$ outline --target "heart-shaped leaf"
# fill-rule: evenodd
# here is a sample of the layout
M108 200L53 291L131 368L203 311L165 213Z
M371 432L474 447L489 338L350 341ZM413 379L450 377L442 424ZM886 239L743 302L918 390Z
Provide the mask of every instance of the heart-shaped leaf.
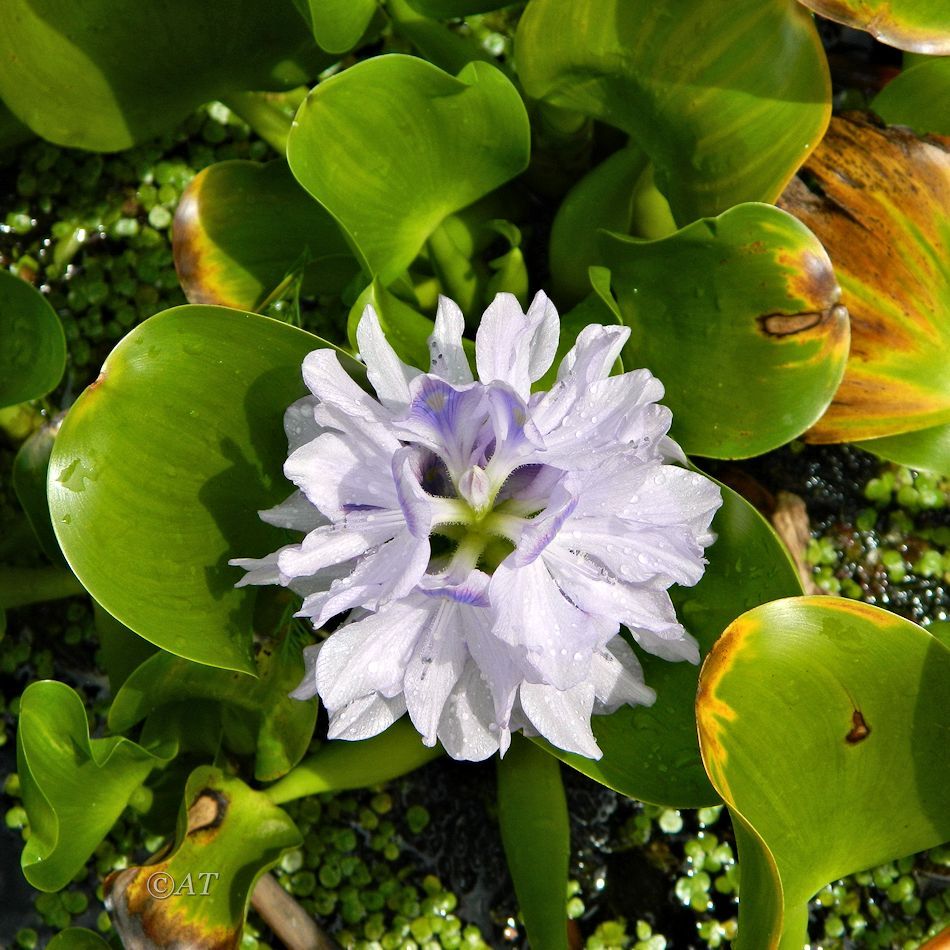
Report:
M808 899L828 881L939 844L950 836L950 777L946 757L947 716L946 685L950 678L950 651L916 624L874 607L831 597L791 598L757 607L731 624L703 665L696 707L703 758L712 781L729 806L737 827L741 873L739 948L798 948L804 943Z
M189 776L172 852L146 867L132 867L113 874L105 881L106 899L116 930L126 946L175 947L239 947L248 901L258 879L287 849L299 846L303 839L288 815L261 793L253 790L238 779L213 768L199 767Z
M229 558L261 556L280 547L285 534L262 523L256 511L275 505L290 493L281 471L287 448L282 422L285 409L305 392L299 369L307 352L328 344L301 330L264 317L218 307L184 306L160 313L133 330L110 355L98 380L80 396L62 425L51 460L49 495L54 528L67 560L96 600L130 629L170 653L223 669L256 672L250 654L253 588L233 588L242 572L227 565Z
M950 204L950 149L941 141L920 139L904 128L883 129L857 114L835 117L824 140L804 168L809 185L797 178L782 197L781 206L803 221L821 240L833 262L851 320L851 354L841 386L827 412L805 438L815 442L851 441L893 435L950 423L950 305L950 227L946 211Z
M17 768L31 831L21 857L23 873L33 886L44 891L56 891L68 884L104 838L152 769L166 764L174 753L170 748L149 750L123 737L91 739L83 701L65 683L42 681L30 684L21 697L17 744Z
M512 737L511 747L497 765L499 825L508 865L530 944L545 950L568 950L565 904L570 852L570 829L566 800L558 762L532 743L516 735Z
M59 318L43 296L28 283L5 270L0 271L0 408L43 396L58 385L65 369L66 351L65 337Z
M266 164L235 160L215 163L199 173L185 189L174 218L173 247L176 269L185 295L191 303L215 304L254 311L295 266L303 267L308 291L316 293L339 293L360 270L334 219L305 193L293 177L285 161L279 160Z
M247 727L254 733L255 778L261 781L273 781L288 772L305 754L313 732L318 708L316 702L303 702L290 698L288 694L299 685L304 673L302 650L308 641L290 628L276 648L262 649L257 656L258 678L254 679L243 673L204 666L164 653L158 653L147 660L126 680L116 696L109 713L109 727L114 733L125 732L151 713L178 704L190 704L200 700L212 700L219 708L227 706L247 720Z
M443 219L497 188L527 167L529 148L529 127L526 112L515 86L497 69L479 61L468 64L456 78L422 60L400 54L367 59L315 87L299 110L288 141L288 160L295 177L338 221L362 259L368 274L387 284L406 270Z
M603 253L624 319L633 332L625 353L625 366L648 366L666 386L665 402L673 412L673 433L687 453L719 458L750 457L777 447L800 435L823 414L841 379L848 353L848 319L828 256L815 236L794 217L765 204L738 206L713 219L697 222L660 241L642 241L613 234L604 237Z
M103 151L121 150L172 127L201 104L224 96L231 91L290 88L306 82L322 68L313 42L291 0L275 0L265 6L253 0L151 0L88 0L82 4L64 4L49 0L13 0L5 5L4 28L0 35L0 95L18 118L43 137L60 145Z
M950 58L938 58L924 61L905 69L887 84L871 103L872 110L890 125L901 125L910 127L919 134L933 133L950 136L950 109L946 106L950 98Z
M670 662L640 652L646 683L658 693L653 707L623 707L612 715L592 717L592 728L604 755L597 761L563 752L545 743L545 748L579 771L609 787L638 800L674 807L702 807L719 801L703 769L696 732L694 705L699 671L691 664ZM723 505L712 523L718 539L707 553L709 563L701 581L693 588L675 588L672 593L679 619L698 640L704 656L730 622L755 605L801 593L801 586L789 557L769 525L748 502L723 485Z
M807 7L824 17L870 33L882 42L903 49L934 55L950 54L950 10L944 0L799 0Z
M531 0L520 22L516 38L517 72L529 96L597 118L629 133L656 166L658 185L669 200L676 220L682 224L719 213L740 201L773 201L821 136L830 115L830 85L825 57L811 16L789 0L681 0L672 8L646 0Z

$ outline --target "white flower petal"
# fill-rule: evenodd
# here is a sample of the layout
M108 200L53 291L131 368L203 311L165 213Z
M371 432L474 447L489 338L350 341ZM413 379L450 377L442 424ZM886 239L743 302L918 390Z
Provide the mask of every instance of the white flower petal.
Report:
M566 690L561 690L546 684L523 683L519 693L522 708L527 718L543 737L557 747L595 760L601 758L602 754L592 733L590 722L594 700L594 685L590 682L584 682Z
M324 349L311 352L304 360L302 370L304 382L323 405L337 410L348 418L359 419L384 426L389 422L390 416L381 405L359 387L343 369L334 351Z
M408 711L414 725L423 737L424 745L431 746L435 745L437 731L447 699L462 674L468 653L459 626L460 605L448 598L432 598L429 607L429 619L417 642L415 650L407 668L403 687Z
M494 712L492 698L475 664L470 662L455 686L444 707L438 730L438 738L449 755L456 760L480 761L488 758L499 749L500 729L494 728Z
M560 323L557 311L553 304L543 291L538 291L531 303L526 315L526 320L531 335L529 346L529 377L532 383L541 378L550 367L556 354L560 331Z
M566 689L582 681L589 673L592 652L601 648L618 630L620 624L602 616L596 617L572 604L563 594L548 571L542 557L523 567L515 568L510 557L496 569L489 586L491 601L496 613L493 633L510 646L524 648L524 663L550 683L561 689Z
M616 635L605 648L594 656L591 669L591 678L595 693L595 712L609 714L624 705L652 705L656 698L655 691L645 685L641 666L633 651L622 637Z
M433 521L433 507L431 497L423 490L413 463L416 459L416 447L406 446L394 454L391 467L392 478L401 511L410 534L419 540L428 540Z
M388 699L401 694L406 667L428 617L427 609L415 600L392 605L360 620L340 627L323 644L317 656L315 678L319 694L328 710L335 711L353 700L376 692Z
M278 564L282 572L290 578L312 575L327 567L355 558L379 542L374 534L367 531L349 530L343 524L333 524L317 528L306 536L301 544L286 547L279 552Z
M276 527L308 532L328 522L322 514L307 498L302 491L297 490L280 504L270 509L258 511L261 520Z
M578 393L582 393L588 384L608 377L630 335L629 327L606 325L588 325L578 335L574 345L563 358L558 368L557 379L559 383L563 381ZM564 391L556 386L551 389L551 396Z
M472 372L462 345L462 341L465 325L464 316L456 304L448 298L440 294L433 332L428 341L430 352L430 372L455 385L465 385L473 382Z
M319 653L325 641L308 646L303 649L303 657L305 665L305 672L299 685L289 693L289 697L301 700L307 700L317 696L316 664Z
M541 291L535 297L526 316L515 296L506 293L498 294L483 315L476 337L476 361L479 378L482 383L501 381L512 387L522 399L528 400L531 382L540 378L550 366L556 351L559 329L558 315L552 303Z
M319 628L334 616L357 606L376 609L392 601L406 596L416 586L423 575L429 560L430 548L428 538L418 539L405 531L359 561L351 573L333 582L328 589L307 597L297 615L310 617L315 627Z
M374 693L354 700L331 715L327 738L354 741L366 739L383 732L398 720L407 711L402 695L386 699Z
M357 327L357 341L360 355L367 367L367 375L384 407L394 411L403 411L409 402L409 381L422 372L402 362L384 335L377 315L372 306L366 305Z
M350 511L368 507L395 509L400 507L392 476L392 453L382 449L373 453L363 450L359 444L337 432L326 432L289 455L284 467L284 474L304 492L309 501L328 518L338 521Z
M284 585L286 578L281 573L278 567L278 559L281 551L277 551L260 558L235 558L228 561L229 566L240 568L248 572L234 586L241 587L252 585Z
M295 401L284 413L284 427L290 453L318 436L322 430L315 420L315 411L318 401L311 396L307 396Z

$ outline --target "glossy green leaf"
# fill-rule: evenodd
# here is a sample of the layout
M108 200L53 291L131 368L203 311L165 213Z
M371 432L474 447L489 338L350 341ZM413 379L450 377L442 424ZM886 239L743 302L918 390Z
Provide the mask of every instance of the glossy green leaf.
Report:
M568 194L560 206L552 226L549 253L552 287L556 299L561 303L577 302L589 293L588 267L602 263L601 230L629 234L633 213L633 201L636 185L649 163L646 154L633 145L616 152L586 175Z
M742 870L738 947L752 950L801 948L806 936L807 900L824 885L846 875L938 844L950 837L950 773L946 757L946 738L950 727L946 699L950 670L950 651L916 624L874 607L835 597L790 598L758 607L738 619L722 636L703 666L696 705L702 753L709 775L740 826L739 859Z
M529 129L526 112L515 87L497 68L473 61L455 78L422 60L399 54L368 59L319 84L300 108L288 142L288 160L296 178L338 221L363 261L368 274L387 284L406 270L445 217L484 196L521 172L528 163Z
M425 747L418 733L406 716L378 735L362 741L329 741L314 754L303 761L288 774L267 789L266 793L272 801L279 804L310 795L326 792L334 792L366 787L392 780L418 768L441 755L441 747Z
M943 425L894 436L856 442L855 445L882 458L914 469L932 472L950 478L950 425Z
M309 640L295 633L292 626L278 645L261 649L256 656L258 679L232 670L215 669L164 653L158 653L147 660L127 678L115 698L109 712L109 729L115 733L126 732L148 715L177 704L191 705L195 701L212 700L223 713L228 706L245 721L239 724L251 731L256 780L273 781L288 772L305 754L313 732L318 708L317 702L302 702L287 695L298 686L304 674L302 650Z
M25 281L4 270L0 270L0 407L13 405L43 396L58 385L65 369L66 351L65 337L59 318L41 294Z
M568 764L601 783L632 798L673 807L703 807L719 800L707 777L700 758L694 708L699 670L691 664L669 662L639 651L646 683L658 693L653 707L623 707L611 716L594 716L591 724L604 755L598 762L544 746ZM733 491L721 485L724 502L712 525L718 540L707 551L708 565L701 581L694 588L674 588L671 592L679 619L699 643L704 656L731 622L754 606L801 593L799 578L782 544L767 523L750 504Z
M668 198L679 224L717 214L740 201L773 201L812 148L817 144L830 116L830 84L825 57L811 15L789 0L682 0L673 7L644 0L531 0L519 24L515 47L519 76L529 96L594 117L629 133L655 164L660 189Z
M100 935L93 931L83 928L68 928L53 936L46 946L46 950L109 950L110 946Z
M950 10L944 0L799 0L807 7L824 17L870 33L882 42L903 49L934 55L950 54Z
M315 38L320 47L330 53L344 53L355 47L365 33L378 9L376 0L296 0L298 7L305 12Z
M570 830L566 799L557 760L529 741L515 735L506 756L498 761L498 818L507 861L530 945L547 950L568 950L565 904L570 852Z
M937 57L904 69L898 76L891 80L871 102L871 109L888 124L908 126L920 134L933 133L950 136L950 109L947 104L950 100L950 58Z
M65 563L52 526L46 487L50 457L55 439L55 426L44 424L23 443L15 456L12 471L12 482L18 500L26 515L44 553L49 560L57 564Z
M11 0L5 5L4 28L0 35L0 94L15 115L36 133L60 145L102 151L122 150L172 127L201 104L239 90L289 88L306 82L321 69L313 42L291 0L277 0L264 6L254 0L216 0L194 4L193 0L88 0L80 5L65 0Z
M250 655L253 588L234 589L243 572L226 564L230 558L262 556L284 544L285 534L261 522L256 511L275 505L290 493L281 471L287 448L282 422L284 409L305 393L299 370L305 354L327 344L310 334L265 317L217 307L185 306L163 312L133 330L110 355L98 380L81 395L63 422L51 460L49 497L55 531L68 561L95 599L134 632L175 655L220 668L255 672Z
M603 254L624 320L632 332L623 360L628 367L647 366L666 386L664 401L673 412L673 434L687 453L718 458L739 458L757 455L791 441L813 424L827 408L841 380L848 354L849 325L830 260L816 237L794 217L768 205L749 204L693 224L664 239L648 242L616 235L604 236Z
M106 881L105 890L112 909L113 925L126 946L141 946L143 934L150 947L239 947L246 909L257 880L289 849L300 846L303 838L288 815L265 796L216 768L201 767L189 775L173 848L165 857L144 867L131 867L113 874Z
M885 128L856 112L834 117L824 140L806 164L802 178L796 179L782 196L781 205L808 226L821 241L833 261L851 323L851 350L844 377L827 412L807 434L807 441L824 442L854 441L895 435L950 423L950 318L950 146L940 138L920 139L906 128Z
M174 217L173 246L176 269L185 294L191 303L214 304L254 311L265 299L296 266L304 267L306 289L313 293L339 293L360 270L334 219L305 193L291 174L285 161L279 160L265 164L236 160L215 163L199 173L186 188Z
M30 684L22 695L17 741L17 768L21 784L23 803L29 817L31 832L21 856L22 872L33 886L44 891L56 891L68 884L104 838L152 769L168 762L174 750L162 749L148 750L123 737L91 739L85 709L81 698L64 683L41 681Z

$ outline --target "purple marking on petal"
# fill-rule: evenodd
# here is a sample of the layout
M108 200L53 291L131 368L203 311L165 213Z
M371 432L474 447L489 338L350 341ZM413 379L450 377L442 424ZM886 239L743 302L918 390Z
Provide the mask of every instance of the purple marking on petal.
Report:
M527 524L523 531L516 550L511 556L516 567L523 567L533 562L550 544L573 513L579 501L577 481L567 474L558 484L552 493L549 505L543 512Z
M490 602L486 593L473 586L465 584L432 589L420 590L424 595L430 597L440 597L452 600L457 603L481 607L490 607Z
M406 446L395 453L392 462L392 472L398 500L409 530L413 536L420 539L428 537L432 526L432 507L430 498L421 487L418 474L414 465L416 450L414 446Z
M344 513L349 513L359 511L379 511L386 510L379 506L369 505L367 504L345 503L340 507Z

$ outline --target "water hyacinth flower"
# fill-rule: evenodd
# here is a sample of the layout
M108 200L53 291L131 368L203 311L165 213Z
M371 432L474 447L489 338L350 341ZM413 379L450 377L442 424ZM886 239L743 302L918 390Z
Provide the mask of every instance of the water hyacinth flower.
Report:
M587 326L562 361L550 392L530 391L553 363L559 334L558 314L542 292L525 314L513 296L500 293L483 315L475 340L476 380L462 345L464 319L456 304L442 297L431 338L429 372L403 364L387 341L374 310L367 306L358 327L358 346L377 399L349 378L330 349L311 352L303 363L303 379L312 394L291 406L284 419L291 450L283 471L299 490L261 517L271 524L306 532L304 539L263 558L231 561L249 572L239 583L287 585L304 598L300 613L318 629L344 613L347 619L322 642L306 649L307 674L295 697L320 696L330 716L329 737L357 740L378 734L407 712L428 746L439 740L453 758L478 760L506 750L513 730L539 735L563 749L596 759L601 754L591 729L591 716L655 700L622 626L642 649L670 660L699 661L697 644L677 621L667 589L673 584L694 585L703 574L712 518L722 499L714 482L681 466L686 458L667 434L671 421L660 382L645 369L609 376L630 331L620 326Z

